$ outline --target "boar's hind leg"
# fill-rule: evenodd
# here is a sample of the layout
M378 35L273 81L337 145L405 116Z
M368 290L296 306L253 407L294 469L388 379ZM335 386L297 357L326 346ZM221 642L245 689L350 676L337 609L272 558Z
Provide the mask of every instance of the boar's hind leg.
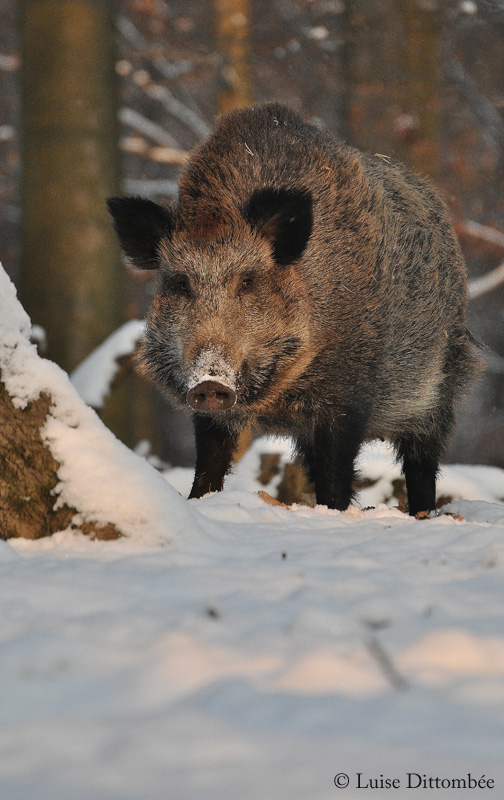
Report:
M409 514L413 516L419 512L435 510L436 506L435 498L436 484L436 478L439 467L439 456L442 448L436 438L428 439L424 437L420 439L404 436L397 444L398 459L402 460L407 492Z
M208 492L221 491L223 487L225 475L229 472L231 466L233 454L237 443L238 435L230 433L226 428L220 427L212 417L196 414L194 418L194 423L196 450L196 460L195 477L189 498L199 498Z
M354 495L352 485L354 478L354 463L363 440L367 417L359 414L348 414L338 418L337 426L329 422L316 424L313 439L309 442L299 441L298 448L301 456L308 470L310 479L314 484L317 504L344 511L350 504Z

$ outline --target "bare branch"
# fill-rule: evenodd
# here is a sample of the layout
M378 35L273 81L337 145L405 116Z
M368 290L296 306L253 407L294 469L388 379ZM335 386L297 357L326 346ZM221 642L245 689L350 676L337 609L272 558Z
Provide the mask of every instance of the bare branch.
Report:
M444 70L446 74L456 85L460 93L481 125L484 138L491 143L501 159L504 146L504 124L500 115L492 103L480 90L473 78L468 74L459 60L452 56L447 59L444 64Z
M159 84L152 82L148 82L141 86L147 95L161 104L169 113L180 121L195 134L200 138L206 138L211 132L211 128L207 124L199 115L173 96L172 92L167 88Z
M158 163L165 163L177 165L183 164L188 156L188 152L186 151L170 147L151 147L143 138L137 137L123 137L120 141L120 147L124 152L133 153Z
M147 157L159 163L167 163L181 165L186 161L189 155L187 151L164 147L153 147L146 153Z
M504 261L500 265L482 277L470 281L468 289L469 297L472 300L497 288L500 284L504 283Z
M150 97L161 103L168 112L181 122L200 138L206 138L212 130L197 110L190 109L183 103L175 98L170 90L166 87L153 82L147 72L140 70L141 79L135 81ZM165 58L157 56L152 59L151 63L166 80L173 80L193 69L191 62L183 61L176 64L171 64ZM118 29L123 36L141 52L146 53L149 49L148 43L136 28L132 22L122 15L118 21Z
M158 70L163 77L169 80L175 80L182 75L194 70L193 64L189 61L185 60L181 60L175 63L171 63L161 56L157 56L152 59L152 63ZM122 36L128 41L137 49L143 53L148 52L149 47L148 43L135 26L126 16L120 16L117 22L118 29Z
M140 113L128 107L122 107L119 112L119 119L122 123L131 127L140 132L160 145L175 148L179 146L175 138L170 134L160 125L150 120Z
M122 182L122 188L126 194L136 195L140 195L148 198L165 196L172 197L176 197L178 193L178 185L176 181L170 180L134 179L124 179Z
M458 234L462 236L465 235L482 240L496 246L504 248L504 233L491 227L472 220L462 220L464 221L457 222L455 226Z
M117 19L117 27L122 36L137 49L143 51L147 50L147 43L136 27L127 17L120 15Z

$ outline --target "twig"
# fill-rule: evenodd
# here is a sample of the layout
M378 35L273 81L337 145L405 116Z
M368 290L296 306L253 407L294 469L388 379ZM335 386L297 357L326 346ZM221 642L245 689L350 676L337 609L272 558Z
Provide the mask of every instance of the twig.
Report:
M463 220L456 223L455 227L460 236L467 235L471 237L476 238L494 245L504 248L504 233L491 227L472 220Z
M460 220L455 223L455 228L459 236L467 235L471 237L479 239L493 245L504 249L504 233L491 227L472 220ZM468 293L471 300L491 291L504 282L504 261L502 263L482 277L471 280L468 287Z
M156 197L161 196L176 197L178 192L178 185L176 181L170 180L134 179L124 179L122 182L122 188L126 194L137 195L148 197Z
M147 95L153 99L161 103L167 111L184 124L194 133L201 138L206 138L211 132L211 128L200 116L174 97L171 91L163 86L152 82L148 82L141 86Z
M383 647L376 637L371 637L366 643L369 651L376 661L381 670L394 689L402 691L408 688L408 683L405 678L401 675L393 663L388 653Z
M482 295L491 291L504 282L504 262L503 262L490 272L479 278L470 281L468 289L469 298L472 300Z
M163 146L175 148L179 147L178 143L174 137L170 134L160 125L148 119L140 113L128 107L122 107L119 112L119 120L124 124L139 131L154 141Z
M124 152L133 153L156 162L180 165L184 163L188 156L188 152L180 149L169 147L152 147L143 139L136 137L125 137L120 140L120 147Z
M172 63L162 56L156 56L151 59L152 63L164 78L171 80L175 80L182 75L194 70L194 66L190 61L182 60ZM138 50L142 53L146 53L149 49L149 45L147 41L141 34L133 23L124 16L120 16L117 22L118 29L122 36L128 41Z
M444 71L456 85L462 96L466 101L481 125L484 138L490 140L500 159L502 158L502 151L504 147L504 125L500 115L491 102L480 90L473 78L468 74L459 60L452 55L444 62Z
M200 138L205 138L210 134L211 129L198 112L189 108L183 103L175 98L170 90L164 86L155 83L146 72L142 70L142 81L135 81L139 87L145 91L147 95L161 103L169 113L180 121ZM149 47L148 43L136 28L132 22L122 15L117 22L120 33L141 52L148 52ZM191 69L191 65L187 61L178 66L171 64L162 57L155 57L150 61L165 79L173 80Z

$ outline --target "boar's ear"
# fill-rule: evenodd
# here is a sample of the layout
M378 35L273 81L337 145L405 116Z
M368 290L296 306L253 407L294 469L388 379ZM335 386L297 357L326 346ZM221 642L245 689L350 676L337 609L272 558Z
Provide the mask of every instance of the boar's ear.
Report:
M158 246L161 239L171 237L174 226L174 220L173 213L168 209L149 200L138 197L112 197L107 200L108 209L113 219L114 227L122 249L125 254L137 269L155 269L159 266L158 255Z
M253 192L244 209L244 218L272 245L274 260L281 265L287 265L295 261L302 255L311 234L313 222L312 201L311 194L308 190L264 188Z

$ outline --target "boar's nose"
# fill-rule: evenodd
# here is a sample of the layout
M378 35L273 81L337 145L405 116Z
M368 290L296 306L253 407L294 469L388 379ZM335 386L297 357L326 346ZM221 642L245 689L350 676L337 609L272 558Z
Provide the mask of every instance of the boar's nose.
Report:
M215 381L210 380L206 380L189 389L186 400L193 410L200 412L208 412L223 411L232 407L236 401L236 394L231 388Z

